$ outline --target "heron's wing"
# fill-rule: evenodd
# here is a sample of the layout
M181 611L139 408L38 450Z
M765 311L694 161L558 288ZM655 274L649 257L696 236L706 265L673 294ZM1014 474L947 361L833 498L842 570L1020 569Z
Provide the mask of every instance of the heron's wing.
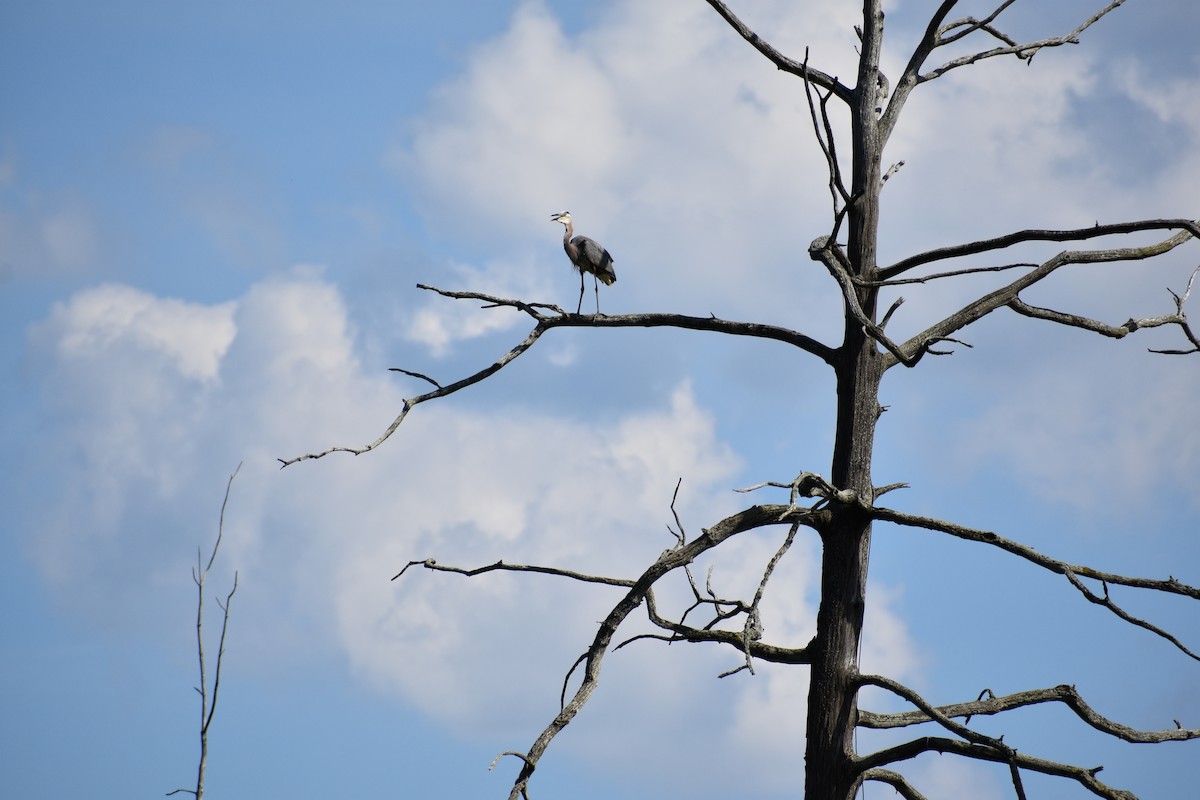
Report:
M606 285L610 285L616 281L616 275L613 266L613 260L608 251L595 241L585 236L578 236L572 239L572 244L578 248L583 269L593 274Z

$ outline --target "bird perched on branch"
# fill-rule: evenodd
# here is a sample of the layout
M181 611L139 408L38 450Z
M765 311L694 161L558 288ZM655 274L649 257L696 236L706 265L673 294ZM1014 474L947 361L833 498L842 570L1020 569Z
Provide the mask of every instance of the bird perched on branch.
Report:
M552 215L551 219L564 225L563 246L570 260L580 274L581 286L577 314L581 312L582 298L585 290L584 273L592 273L594 280L594 288L596 296L596 313L599 315L598 282L602 281L607 285L613 284L616 280L612 257L606 249L592 239L582 235L572 238L573 225L570 213L566 211Z

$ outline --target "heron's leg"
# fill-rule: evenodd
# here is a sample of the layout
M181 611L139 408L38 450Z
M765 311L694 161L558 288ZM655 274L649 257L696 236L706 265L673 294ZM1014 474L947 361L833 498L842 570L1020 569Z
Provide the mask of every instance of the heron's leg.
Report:
M594 287L596 303L596 312L598 316L600 313L598 295L598 279L594 274Z
M579 298L579 301L577 305L577 314L581 313L582 298L584 295L585 289L584 274L582 270L579 271L581 282L581 286Z

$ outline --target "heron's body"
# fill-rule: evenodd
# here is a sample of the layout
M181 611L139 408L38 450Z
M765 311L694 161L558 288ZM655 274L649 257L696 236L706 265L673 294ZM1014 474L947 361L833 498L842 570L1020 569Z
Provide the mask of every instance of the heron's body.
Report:
M616 276L611 255L598 243L592 239L583 235L573 237L573 224L569 212L563 212L552 216L552 220L557 221L564 225L563 247L571 262L580 274L581 288L577 312L581 310L582 298L584 291L584 273L593 274L598 315L599 313L597 280L611 286L616 280Z

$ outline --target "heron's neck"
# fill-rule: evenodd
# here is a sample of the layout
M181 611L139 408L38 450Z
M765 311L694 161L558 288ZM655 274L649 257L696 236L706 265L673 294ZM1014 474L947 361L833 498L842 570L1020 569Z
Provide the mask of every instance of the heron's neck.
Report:
M565 244L569 242L573 233L573 224L569 222L564 225L564 236L563 240Z

